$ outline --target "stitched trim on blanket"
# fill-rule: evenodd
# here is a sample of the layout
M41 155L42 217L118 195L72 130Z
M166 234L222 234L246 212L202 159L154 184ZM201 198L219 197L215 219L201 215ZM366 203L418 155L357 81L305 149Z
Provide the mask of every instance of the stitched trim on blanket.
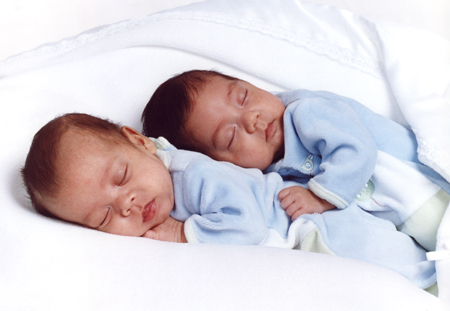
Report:
M176 12L158 13L141 18L124 21L101 28L97 31L84 33L72 38L60 41L56 44L48 44L34 50L11 57L0 63L0 68L8 63L19 59L31 57L42 54L68 51L102 38L127 30L133 27L157 21L179 19L179 20L186 19L217 23L240 28L252 31L256 31L275 38L286 40L294 45L304 47L310 51L321 55L325 55L345 65L350 66L379 77L382 75L380 67L377 60L328 42L297 31L286 30L282 27L238 18L227 15L192 11L193 12Z
M450 153L445 151L441 144L426 138L421 131L413 128L414 133L418 142L418 150L417 150L420 160L425 164L431 167L449 181L450 181Z
M381 76L381 69L376 60L337 45L331 44L328 41L319 39L297 31L288 30L282 27L233 17L227 15L215 14L200 12L176 12L172 13L166 13L160 14L160 19L190 19L227 25L261 33L279 39L286 40L294 45L303 47L312 52L322 55L326 55L333 59L338 61L344 65L351 66L372 74L378 77Z

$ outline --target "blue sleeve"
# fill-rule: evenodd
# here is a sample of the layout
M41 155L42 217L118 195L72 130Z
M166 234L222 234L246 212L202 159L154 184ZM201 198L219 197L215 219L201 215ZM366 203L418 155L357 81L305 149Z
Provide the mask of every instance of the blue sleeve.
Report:
M219 162L209 161L195 161L189 165L184 174L184 202L193 215L188 218L185 223L185 232L188 242L238 244L259 244L266 236L268 232L266 222L259 205L268 203L264 198L264 176L255 170L250 173L244 173L239 168ZM273 193L269 200L273 203Z
M365 185L373 173L377 158L377 147L372 137L355 112L342 97L336 96L330 98L317 96L295 102L286 108L290 111L291 119L284 122L292 122L291 128L295 128L296 134L306 149L313 154L321 157L321 163L319 167L319 173L308 182L308 187L317 195L339 208L345 208L354 198Z

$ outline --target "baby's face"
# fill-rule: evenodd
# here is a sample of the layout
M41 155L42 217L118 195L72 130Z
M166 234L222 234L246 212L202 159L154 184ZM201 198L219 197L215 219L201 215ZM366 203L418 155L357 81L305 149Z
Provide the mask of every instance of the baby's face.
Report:
M134 145L123 142L114 142L106 141L100 137L69 129L62 138L57 166L61 187L56 198L50 199L50 210L62 219L73 222L102 231L127 236L140 236L150 229L164 222L172 211L174 204L173 186L169 172L163 163L155 155L156 149L153 143L146 137L127 137ZM122 132L128 130L124 128ZM133 141L136 138L140 140Z
M189 117L185 125L186 129L186 137L202 152L217 160L227 161L243 167L265 169L274 161L282 157L284 148L283 119L285 108L281 101L271 93L258 88L247 82L240 80L232 81L219 77L213 77L200 91L198 96L194 100Z

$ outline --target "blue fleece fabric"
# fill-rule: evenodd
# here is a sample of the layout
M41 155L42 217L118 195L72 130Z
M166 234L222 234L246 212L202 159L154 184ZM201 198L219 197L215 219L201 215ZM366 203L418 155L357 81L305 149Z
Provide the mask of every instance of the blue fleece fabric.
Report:
M226 162L215 161L202 154L180 150L170 151L171 161L169 169L173 181L175 197L175 207L171 214L173 218L184 222L189 218L195 232L195 239L201 243L250 244L258 244L264 240L270 229L274 229L281 237L286 238L289 226L291 222L290 218L282 208L278 199L278 192L283 188L283 182L279 174L274 173L264 174L259 169L245 169Z
M188 238L200 243L251 244L260 244L268 236L270 228L275 230L281 238L286 239L291 222L290 218L282 208L278 199L278 193L283 187L295 185L293 182L284 182L278 173L262 174L261 170L241 168L230 163L214 161L206 156L193 152L172 149L169 153L171 159L169 169L173 181L175 197L175 207L171 214L173 218L186 223L185 227L192 228L194 236ZM426 251L422 248L410 237L398 231L390 221L376 217L362 210L352 203L349 208L342 210L335 210L318 214L302 216L315 224L328 248L338 255L377 264L398 272L422 288L432 285L436 280L434 262L426 261Z
M356 203L352 202L347 208L330 210L321 214L306 214L300 217L312 220L319 230L323 241L335 255L373 263L395 271L406 277L417 286L421 288L427 288L436 283L436 276L435 263L426 259L426 251L415 242L410 236L398 231L392 222L375 216L361 209Z
M449 192L450 188L443 178L431 169L420 163L417 156L417 143L413 132L391 120L375 113L355 100L324 91L295 90L276 94L287 108L284 115L285 154L283 159L269 167L266 172L277 172L286 180L295 180L303 184L308 184L310 189L320 197L327 200L339 208L345 208L364 187L369 180L375 168L378 150L385 152L413 166Z

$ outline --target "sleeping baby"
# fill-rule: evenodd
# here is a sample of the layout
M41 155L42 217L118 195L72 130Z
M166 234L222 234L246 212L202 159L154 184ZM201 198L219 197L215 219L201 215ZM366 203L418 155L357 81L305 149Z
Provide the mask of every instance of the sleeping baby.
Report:
M356 101L329 92L300 90L279 93L275 95L256 87L248 82L213 71L193 70L178 75L164 82L153 94L142 115L144 134L155 137L164 136L178 148L202 152L216 160L227 161L246 168L258 168L266 172L278 172L284 180L295 181L322 200L304 200L305 192L294 192L289 187L280 192L281 203L293 220L301 215L322 212L326 201L339 209L345 209L354 202L365 211L390 221L403 232L412 236L427 250L435 250L437 230L450 197L450 184L428 167L420 163L417 156L417 143L411 130L375 113Z
M176 149L163 138L151 139L131 128L85 114L67 114L51 121L36 133L22 171L22 175L33 205L38 212L46 216L78 224L90 228L119 235L138 236L174 242L246 244L277 246L344 256L377 264L398 272L423 289L436 283L435 264L426 260L426 251L409 236L397 230L391 221L377 217L363 210L354 201L344 209L333 209L320 213L304 215L293 221L281 206L278 195L285 189L307 196L309 191L296 181L284 180L275 172L263 174L259 169L246 169L227 162L218 162L200 153Z

